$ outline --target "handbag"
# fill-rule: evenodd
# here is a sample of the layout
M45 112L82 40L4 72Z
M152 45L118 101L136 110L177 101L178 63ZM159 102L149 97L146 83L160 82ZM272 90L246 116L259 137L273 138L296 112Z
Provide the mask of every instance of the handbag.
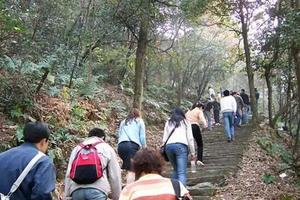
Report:
M176 127L174 127L170 134L165 142L163 146L160 147L160 153L164 159L164 160L168 162L169 160L166 153L166 146L167 142L173 133L175 131Z

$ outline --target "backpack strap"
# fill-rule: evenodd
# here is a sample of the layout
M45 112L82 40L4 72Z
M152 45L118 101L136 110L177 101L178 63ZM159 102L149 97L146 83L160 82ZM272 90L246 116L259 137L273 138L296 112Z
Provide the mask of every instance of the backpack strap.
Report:
M85 144L81 143L80 144L79 143L80 147L84 148L89 147L87 148L94 147L97 145L101 143L105 143L104 142L103 140L99 138L98 140L97 138L97 141L93 143L89 144Z
M175 179L171 179L171 182L176 195L176 198L179 199L180 199L181 196L180 195L181 192L180 185L179 181Z
M45 156L45 154L39 151L38 151L37 155L34 156L31 161L30 161L22 172L12 186L7 196L10 197L18 188L26 176L32 168L41 157Z

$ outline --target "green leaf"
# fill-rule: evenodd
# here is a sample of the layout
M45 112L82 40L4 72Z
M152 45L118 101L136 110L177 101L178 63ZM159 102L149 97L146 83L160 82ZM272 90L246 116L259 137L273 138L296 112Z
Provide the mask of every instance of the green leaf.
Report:
M21 143L22 142L24 142L23 133L24 126L20 125L17 125L17 127L15 135L17 139L17 141Z
M56 83L55 82L55 76L54 76L49 73L47 77L47 80L52 84Z
M262 181L266 184L268 184L275 183L276 179L276 177L268 173L265 173L262 177Z

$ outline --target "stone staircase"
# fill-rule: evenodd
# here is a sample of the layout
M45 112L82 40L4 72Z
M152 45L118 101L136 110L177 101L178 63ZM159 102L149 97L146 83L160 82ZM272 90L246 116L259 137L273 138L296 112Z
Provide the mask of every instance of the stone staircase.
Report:
M244 149L247 147L248 141L251 131L250 126L245 126L236 128L235 133L235 140L229 144L223 130L223 126L217 126L219 127L214 127L212 131L204 131L202 134L204 146L204 154L203 158L204 166L197 166L197 170L196 173L191 173L190 166L188 169L188 176L187 187L192 195L194 200L207 200L215 194L217 187L224 185L226 176L237 171L239 163L242 157ZM170 177L171 172L172 168L169 163L165 173L166 177Z

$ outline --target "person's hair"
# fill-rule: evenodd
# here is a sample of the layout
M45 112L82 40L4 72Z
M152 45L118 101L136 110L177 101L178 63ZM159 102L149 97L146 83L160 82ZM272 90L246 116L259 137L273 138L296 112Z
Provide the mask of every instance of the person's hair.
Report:
M104 130L103 130L99 128L94 128L90 130L88 134L88 137L97 136L95 137L103 138L104 141L105 139L105 135L106 137Z
M198 101L193 104L192 109L196 108L196 107L204 109L204 104L199 101Z
M133 108L129 114L127 116L125 120L125 125L127 125L127 123L139 117L140 117L140 112L137 108Z
M227 90L226 89L223 93L224 96L229 96L230 92Z
M136 176L136 180L140 178L142 174L143 173L147 174L149 173L153 173L160 174L161 175L164 162L162 157L158 150L157 150L150 148L143 148L136 153L132 160L132 169Z
M181 121L185 120L185 114L181 108L177 107L176 108L172 110L170 120L169 118L169 123L170 123L174 124L176 128L179 127Z
M28 122L25 126L23 132L24 140L25 142L34 143L39 143L42 139L46 138L46 140L48 140L50 135L50 131L47 124L42 122Z
M238 93L234 91L230 94L232 95L236 95Z
M241 92L244 93L246 91L243 89L241 89Z

